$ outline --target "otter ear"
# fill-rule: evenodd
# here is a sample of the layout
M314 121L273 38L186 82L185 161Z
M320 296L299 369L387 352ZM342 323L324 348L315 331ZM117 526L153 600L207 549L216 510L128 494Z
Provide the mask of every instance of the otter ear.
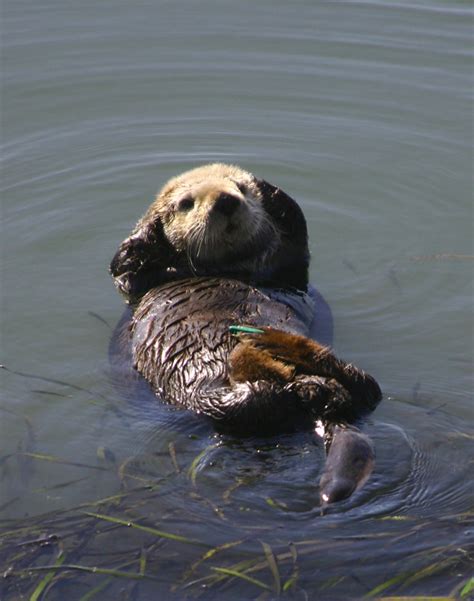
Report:
M110 272L114 279L114 283L117 288L126 298L129 303L137 300L153 287L161 283L167 268L171 265L174 252L164 233L161 221L157 217L153 222L142 225L138 225L134 232L122 242L110 265Z

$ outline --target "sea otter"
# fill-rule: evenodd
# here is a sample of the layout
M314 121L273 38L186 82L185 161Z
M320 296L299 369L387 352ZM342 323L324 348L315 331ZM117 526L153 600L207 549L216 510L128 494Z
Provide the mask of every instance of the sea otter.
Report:
M210 417L219 430L236 432L244 435L274 433L323 424L328 452L327 469L322 479L320 493L323 504L346 497L365 479L374 459L370 441L350 424L375 408L381 398L380 388L371 376L339 359L327 347L307 337L314 308L308 289L309 253L305 218L297 203L280 189L236 166L215 163L196 168L170 180L128 237L121 244L110 265L115 284L132 308L133 314L126 336L133 364L162 400Z

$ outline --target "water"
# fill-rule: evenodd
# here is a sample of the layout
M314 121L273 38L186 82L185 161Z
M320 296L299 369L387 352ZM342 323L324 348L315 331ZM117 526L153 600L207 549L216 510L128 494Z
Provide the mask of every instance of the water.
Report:
M4 3L3 76L2 364L2 415L1 502L2 530L18 532L2 553L3 569L55 564L59 546L14 546L44 533L60 536L67 563L139 572L140 552L145 573L156 580L135 580L77 571L65 572L47 591L47 599L78 598L97 587L97 599L156 598L250 599L275 597L333 599L359 598L365 594L461 594L472 560L473 318L472 165L472 31L469 6L463 2L238 2L161 3L20 1ZM237 163L285 190L300 203L308 219L312 257L311 280L330 303L335 321L334 347L338 354L375 374L386 396L366 426L378 449L375 474L361 492L321 516L316 491L324 454L309 433L264 440L219 439L202 421L114 387L108 362L108 338L123 309L106 270L119 243L166 179L186 169L213 160ZM88 516L74 508L125 492L122 502L86 506L86 510L204 541L203 546L171 540ZM32 592L45 573L40 571L23 580L14 574L2 583L8 600L24 589ZM214 569L239 569L259 585ZM205 559L205 551L225 545Z

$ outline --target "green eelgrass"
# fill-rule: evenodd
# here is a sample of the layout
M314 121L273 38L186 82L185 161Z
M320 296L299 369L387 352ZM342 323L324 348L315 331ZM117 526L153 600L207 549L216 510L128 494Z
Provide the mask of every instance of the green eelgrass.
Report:
M211 567L211 569L218 573L228 575L226 576L236 577L246 581L266 590L270 591L274 590L270 586L259 580L249 576L242 572L235 570L226 568L216 567Z
M278 596L281 592L281 579L276 559L272 549L270 545L264 541L260 541L264 551L265 557L267 561L269 567L274 579L274 591Z
M159 537L179 542L203 546L207 546L206 544L198 540L167 532L150 527L141 525L131 521L91 512L84 512L85 515L113 523L133 528Z
M61 550L55 563L45 576L39 583L33 592L30 598L30 601L37 601L40 597L46 587L52 580L56 574L55 568L61 567L65 560L65 556Z

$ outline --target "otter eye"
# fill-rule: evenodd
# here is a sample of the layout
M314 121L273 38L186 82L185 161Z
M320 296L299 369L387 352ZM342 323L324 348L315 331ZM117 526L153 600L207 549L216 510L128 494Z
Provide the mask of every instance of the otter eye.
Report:
M178 204L178 210L181 211L185 212L191 210L194 206L194 200L190 197L185 197L180 200Z

